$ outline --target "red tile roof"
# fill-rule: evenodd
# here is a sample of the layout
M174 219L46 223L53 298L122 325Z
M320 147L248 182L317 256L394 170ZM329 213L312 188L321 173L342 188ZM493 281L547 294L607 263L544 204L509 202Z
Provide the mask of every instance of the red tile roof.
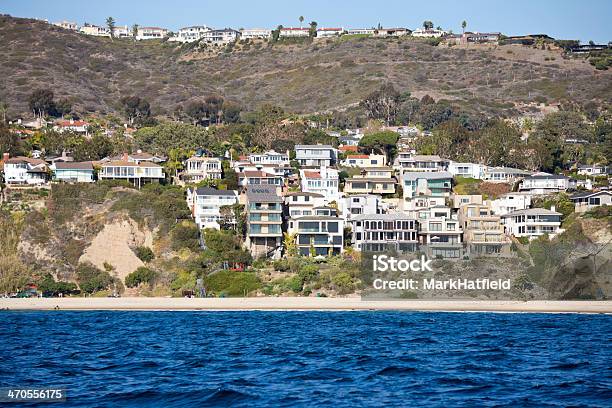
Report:
M347 155L347 159L367 159L370 157L367 155L363 154L359 154L357 155Z
M345 146L341 146L340 145L339 150L345 152L349 151L356 152L358 151L358 146L354 146L346 145Z
M319 172L315 171L304 171L304 176L307 178L321 178L321 176Z
M88 122L80 120L75 120L71 122L70 120L61 120L56 122L56 125L62 127L82 126L88 126L89 124Z

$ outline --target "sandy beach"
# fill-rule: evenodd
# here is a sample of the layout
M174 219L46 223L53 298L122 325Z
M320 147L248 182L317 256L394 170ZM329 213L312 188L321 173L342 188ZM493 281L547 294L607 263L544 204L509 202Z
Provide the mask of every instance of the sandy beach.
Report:
M280 297L224 298L167 298L126 297L122 298L41 298L19 299L0 299L0 310L202 310L275 310L279 311L294 310L399 310L414 311L519 312L576 313L612 313L612 301L533 301L445 300L394 300L362 301L359 297L344 298Z

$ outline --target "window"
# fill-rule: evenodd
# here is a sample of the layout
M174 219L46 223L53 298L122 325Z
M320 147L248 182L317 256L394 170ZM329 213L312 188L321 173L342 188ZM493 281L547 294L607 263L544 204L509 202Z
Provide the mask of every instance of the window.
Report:
M328 222L327 228L328 232L337 233L338 231L338 222Z

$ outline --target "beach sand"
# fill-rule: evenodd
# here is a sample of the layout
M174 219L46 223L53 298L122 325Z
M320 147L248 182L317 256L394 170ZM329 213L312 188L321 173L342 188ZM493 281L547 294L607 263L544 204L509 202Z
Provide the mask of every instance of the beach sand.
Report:
M394 310L417 311L530 312L567 313L612 313L612 301L525 301L463 300L372 300L362 301L360 297L340 298L293 297L210 298L125 297L119 298L78 298L58 298L0 299L0 310L170 310L275 310L279 311L294 310Z

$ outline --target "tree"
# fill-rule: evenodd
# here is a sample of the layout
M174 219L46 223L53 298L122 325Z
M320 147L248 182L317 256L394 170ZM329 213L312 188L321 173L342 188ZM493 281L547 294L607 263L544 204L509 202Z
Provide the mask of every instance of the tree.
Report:
M231 102L225 101L222 107L222 121L226 123L237 123L240 119L240 114L241 110L239 105Z
M0 156L4 153L8 153L11 155L16 155L21 153L20 141L18 135L10 131L4 124L0 124Z
M138 148L158 154L167 154L172 149L176 148L190 150L195 150L200 147L205 146L209 144L209 136L207 131L202 128L193 125L174 122L168 122L155 126L141 128L134 133L134 140Z
M467 27L467 23L464 19L461 24L462 30L464 34L465 32L465 28Z
M428 30L432 29L434 25L432 21L427 20L423 22L423 25L424 29Z
M388 126L395 121L400 101L400 93L390 84L386 83L382 87L368 95L360 104L365 109L367 116L376 119L383 119Z
M131 126L136 122L141 123L145 121L151 114L149 102L144 99L137 96L132 95L121 98L120 102L122 103L124 111L127 117Z
M77 143L73 148L67 149L72 151L75 160L80 161L96 161L108 156L112 155L114 151L114 147L110 138L102 134L94 134L89 141L85 141L82 137L76 136L80 138Z
M111 41L114 37L115 21L113 17L107 17L106 21L106 25L109 31Z
M80 263L77 267L76 274L78 283L82 291L87 293L91 293L106 289L112 284L113 280L109 273L101 270L92 264L88 263Z
M280 35L280 31L281 31L283 27L282 25L278 25L276 29L274 30L272 30L271 36L271 40L273 43L278 41Z
M125 279L125 283L127 287L131 288L139 286L141 283L145 283L151 285L156 277L156 273L152 270L148 268L144 267L139 267L133 272L127 275Z
M371 149L376 150L387 156L387 162L390 162L396 148L399 137L398 133L390 131L383 131L363 136L359 142L359 147L365 149Z
M139 25L138 24L134 24L132 27L132 37L134 41L135 41L138 35L139 27Z
M301 16L299 17L300 27L301 28L302 28L303 20L304 22L304 18L305 17Z
M38 89L33 91L29 98L29 104L30 110L32 110L35 116L42 118L46 114L51 113L54 108L54 94L52 90L46 89Z
M317 25L318 25L316 21L312 21L310 24L309 33L309 37L312 38L316 37L317 31Z
M453 114L453 111L449 104L443 103L423 104L423 101L421 101L421 108L419 112L420 121L423 126L426 130L431 130L437 125L446 121L450 119Z
M185 113L188 117L192 119L192 124L197 125L203 122L206 117L206 109L204 103L200 101L194 101L189 103L185 109Z
M52 109L50 113L52 116L61 117L68 114L72 111L72 104L67 98L63 98L58 100L58 101L53 103L53 105Z
M146 246L140 246L135 249L135 253L138 258L145 263L150 262L155 258L155 256L151 248Z

